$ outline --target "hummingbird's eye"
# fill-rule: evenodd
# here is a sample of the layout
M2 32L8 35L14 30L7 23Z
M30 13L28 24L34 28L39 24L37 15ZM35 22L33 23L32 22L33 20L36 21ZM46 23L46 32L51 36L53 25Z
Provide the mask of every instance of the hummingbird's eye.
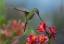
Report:
M39 16L39 12L38 9L34 8L34 12L38 14Z
M37 11L36 12L39 16L39 11Z
M37 13L37 11L34 12Z
M39 11L35 10L36 13L39 13L37 12Z

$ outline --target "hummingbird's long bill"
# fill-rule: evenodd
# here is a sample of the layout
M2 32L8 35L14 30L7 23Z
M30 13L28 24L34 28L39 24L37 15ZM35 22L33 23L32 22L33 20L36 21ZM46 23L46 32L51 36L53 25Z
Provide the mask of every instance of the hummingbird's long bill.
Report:
M24 33L26 29L26 27L28 22L25 22Z
M43 22L43 21L40 16L39 14L38 16L42 22Z
M43 21L40 16L39 14L38 16L42 22L43 22ZM48 26L45 27L50 28Z

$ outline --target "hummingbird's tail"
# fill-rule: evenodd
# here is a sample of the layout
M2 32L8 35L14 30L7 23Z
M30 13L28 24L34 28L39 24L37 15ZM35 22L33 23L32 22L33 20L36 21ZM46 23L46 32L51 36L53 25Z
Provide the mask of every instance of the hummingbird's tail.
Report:
M26 26L28 22L25 22L24 32L25 32Z
M43 22L43 21L40 16L39 14L38 16L42 22Z

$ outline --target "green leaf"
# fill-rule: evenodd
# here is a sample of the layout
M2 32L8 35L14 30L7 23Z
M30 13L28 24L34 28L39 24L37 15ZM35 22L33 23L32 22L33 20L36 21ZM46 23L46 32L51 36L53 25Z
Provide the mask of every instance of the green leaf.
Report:
M3 39L1 40L6 40L6 38L5 34L0 34L0 40Z
M6 19L6 9L4 0L0 0L0 27L2 27L2 24L5 23Z
M6 9L4 0L0 0L0 17L2 15L6 15Z
M15 30L13 33L13 36L17 36L17 32Z
M14 37L10 37L6 39L8 40L5 41L5 44L11 44L11 42L13 38Z
M6 23L6 21L5 17L1 17L0 20L0 26L1 28L2 24Z
M0 41L0 44L4 44L4 42Z
M0 32L0 41L2 38L2 34Z

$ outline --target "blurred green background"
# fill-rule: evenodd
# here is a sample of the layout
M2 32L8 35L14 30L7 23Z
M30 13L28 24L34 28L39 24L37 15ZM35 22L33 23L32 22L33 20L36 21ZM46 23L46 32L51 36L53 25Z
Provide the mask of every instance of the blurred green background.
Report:
M1 17L4 17L3 15L6 15L5 19L6 18L6 22L7 22L7 20L14 19L18 20L21 19L24 22L24 16L23 15L21 15L14 11L10 9L10 7L23 7L29 10L33 9L33 8L38 8L39 11L40 13L40 15L43 20L43 21L47 23L48 26L53 26L53 25L56 25L58 34L56 34L56 38L58 39L56 41L52 40L52 42L51 42L52 44L64 44L64 0L4 0L5 3L5 5L4 5L4 9L2 9L2 10L0 9L0 12L3 11L3 13L0 13L0 19ZM41 22L37 15L34 16L33 19L29 21L28 26L29 26L29 28L31 28L34 29L34 31L37 32L35 31L36 30L40 22ZM20 41L17 44L23 44L25 41L26 38L27 38L27 35L26 35L21 38ZM0 4L1 4L1 1ZM6 9L5 9L6 8ZM4 21L4 20L3 20Z

